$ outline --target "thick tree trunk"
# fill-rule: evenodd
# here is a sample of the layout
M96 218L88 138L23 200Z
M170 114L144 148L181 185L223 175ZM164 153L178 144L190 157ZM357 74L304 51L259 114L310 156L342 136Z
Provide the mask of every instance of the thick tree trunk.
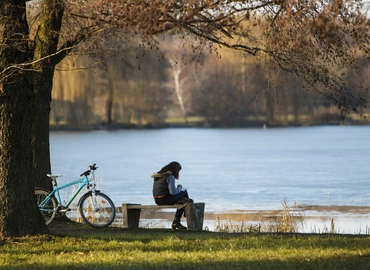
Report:
M0 135L0 207L0 236L21 236L31 234L48 232L45 223L35 202L34 193L34 184L31 177L32 173L32 162L31 132L30 125L31 121L32 97L32 87L26 84L21 79L18 83L1 85L0 110L0 124L1 128Z
M0 83L0 200L0 237L17 236L47 232L45 222L35 202L32 160L31 131L31 118L34 106L34 95L32 81L29 71L22 70L22 66L15 68L18 63L25 63L30 57L27 40L28 34L28 26L25 15L26 9L24 1L0 1L0 45L0 67L1 72Z

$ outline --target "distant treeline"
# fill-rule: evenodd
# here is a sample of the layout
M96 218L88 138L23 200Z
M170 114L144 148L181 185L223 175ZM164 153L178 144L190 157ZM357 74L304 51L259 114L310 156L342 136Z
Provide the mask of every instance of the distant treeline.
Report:
M229 50L220 50L218 54L201 54L190 63L186 48L179 49L168 41L161 44L161 52L129 50L124 57L103 56L96 58L79 57L72 62L65 61L59 67L54 82L50 124L52 128L78 129L134 127L157 127L183 125L222 127L267 126L329 124L343 123L343 117L331 100L308 89L304 89L300 80L291 74L270 70L268 64L253 57ZM353 87L354 92L360 91L369 104L370 99L367 90L370 85L370 66L363 66L361 72L365 80L362 88ZM357 123L367 123L355 115L349 121ZM101 66L93 69L87 66L96 64ZM345 80L351 81L350 73ZM72 65L77 70L69 70ZM364 109L361 113L368 114Z

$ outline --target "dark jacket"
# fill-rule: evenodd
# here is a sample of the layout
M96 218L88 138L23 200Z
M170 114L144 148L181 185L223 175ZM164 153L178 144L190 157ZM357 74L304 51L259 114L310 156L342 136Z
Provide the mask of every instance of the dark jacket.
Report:
M165 196L170 194L168 186L167 177L172 173L170 172L164 172L166 173L160 174L156 173L151 176L154 178L153 189L153 196Z

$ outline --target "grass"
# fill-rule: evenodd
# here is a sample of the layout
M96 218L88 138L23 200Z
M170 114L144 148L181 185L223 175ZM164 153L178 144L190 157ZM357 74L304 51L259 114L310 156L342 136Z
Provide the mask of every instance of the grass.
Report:
M109 228L101 230L90 229L83 224L72 223L68 226L62 225L51 228L51 235L32 236L20 238L3 239L0 246L0 269L151 269L370 269L370 236L357 235L307 234L277 233L228 233L202 232L178 232L167 229L146 229L128 230L120 228Z

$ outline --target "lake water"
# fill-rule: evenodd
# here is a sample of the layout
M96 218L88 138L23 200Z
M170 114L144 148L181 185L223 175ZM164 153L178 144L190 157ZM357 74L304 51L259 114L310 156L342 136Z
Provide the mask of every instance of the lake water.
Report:
M78 178L79 174L86 170L89 164L96 163L99 168L96 172L102 179L102 191L111 197L117 207L123 202L128 203L154 204L151 193L153 180L150 175L171 161L179 161L183 168L178 182L189 188L189 194L195 201L206 202L206 212L218 212L281 209L282 200L286 199L290 205L295 202L304 205L370 206L370 126L320 126L314 127L222 129L188 128L78 132L52 132L50 138L52 173L63 173L61 180L66 182Z

